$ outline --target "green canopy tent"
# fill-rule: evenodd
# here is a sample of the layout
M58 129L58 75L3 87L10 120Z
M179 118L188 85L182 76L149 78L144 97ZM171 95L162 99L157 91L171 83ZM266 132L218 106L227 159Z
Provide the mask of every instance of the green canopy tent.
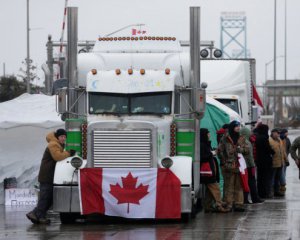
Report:
M211 135L212 147L217 147L217 138L216 131L220 129L224 124L229 123L234 120L241 122L241 117L234 111L223 104L222 104L216 100L208 96L206 98L206 108L204 116L201 120L200 124L201 128L206 128L210 131Z
M224 124L229 123L234 120L241 122L241 117L234 111L223 104L212 98L208 96L206 98L206 107L204 116L201 120L200 124L201 128L207 128L211 135L212 148L216 148L218 144L217 141L217 135L216 133ZM222 174L220 174L220 183L221 193L223 193L223 185L224 183Z

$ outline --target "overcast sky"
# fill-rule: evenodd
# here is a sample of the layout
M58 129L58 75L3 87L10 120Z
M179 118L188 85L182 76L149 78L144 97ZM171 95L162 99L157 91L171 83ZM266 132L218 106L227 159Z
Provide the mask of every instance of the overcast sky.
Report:
M216 47L220 47L220 17L222 11L245 11L247 19L247 41L252 57L257 59L257 83L262 83L265 78L265 64L274 58L274 0L141 0L69 0L69 6L78 6L79 21L78 30L80 40L95 40L98 36L107 34L129 24L140 23L146 24L145 28L150 35L174 36L182 40L189 40L189 6L201 6L201 40L214 40ZM3 62L6 66L6 74L18 74L23 61L26 57L26 0L0 0L0 28L2 32L0 40L0 75L3 75ZM46 60L46 47L47 37L50 33L54 40L59 40L61 35L63 15L65 0L30 0L30 35L30 54L33 61L39 68ZM288 79L300 78L300 43L299 39L300 19L300 0L287 0L287 36L288 40L287 65L287 75ZM277 11L278 15L277 22L277 56L282 56L284 52L284 0L277 0ZM277 79L284 79L284 64L283 57L278 57L277 74ZM267 76L273 79L273 66L269 63ZM129 29L119 34L123 35L131 33Z

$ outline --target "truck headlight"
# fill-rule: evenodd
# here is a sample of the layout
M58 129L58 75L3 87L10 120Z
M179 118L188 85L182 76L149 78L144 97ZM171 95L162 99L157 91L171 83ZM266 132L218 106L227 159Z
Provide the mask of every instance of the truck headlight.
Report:
M81 158L77 157L73 157L71 161L70 162L72 166L76 169L78 169L82 166L83 162L83 160Z
M162 159L161 162L162 166L165 168L169 168L173 165L173 161L170 157L166 157Z

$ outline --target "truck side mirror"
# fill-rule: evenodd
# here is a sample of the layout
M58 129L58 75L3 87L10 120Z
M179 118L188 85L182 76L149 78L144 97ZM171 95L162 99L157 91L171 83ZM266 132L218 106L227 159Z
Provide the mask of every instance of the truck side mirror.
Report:
M58 89L56 97L56 111L61 114L63 114L67 112L67 88L62 88Z
M205 89L201 88L199 89L194 90L196 91L196 102L197 100L196 108L196 112L200 115L195 117L201 119L203 116L205 111L206 105L206 93Z
M252 105L252 117L251 121L257 121L259 117L259 110L257 106Z

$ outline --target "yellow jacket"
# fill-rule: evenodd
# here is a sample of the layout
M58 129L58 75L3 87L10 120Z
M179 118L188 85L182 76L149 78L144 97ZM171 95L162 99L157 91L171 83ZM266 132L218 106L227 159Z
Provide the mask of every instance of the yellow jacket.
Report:
M275 168L281 167L285 165L285 162L289 161L287 159L287 158L284 146L281 139L280 138L276 139L274 139L271 137L270 136L269 141L270 145L274 152L275 152L273 155L272 167Z

